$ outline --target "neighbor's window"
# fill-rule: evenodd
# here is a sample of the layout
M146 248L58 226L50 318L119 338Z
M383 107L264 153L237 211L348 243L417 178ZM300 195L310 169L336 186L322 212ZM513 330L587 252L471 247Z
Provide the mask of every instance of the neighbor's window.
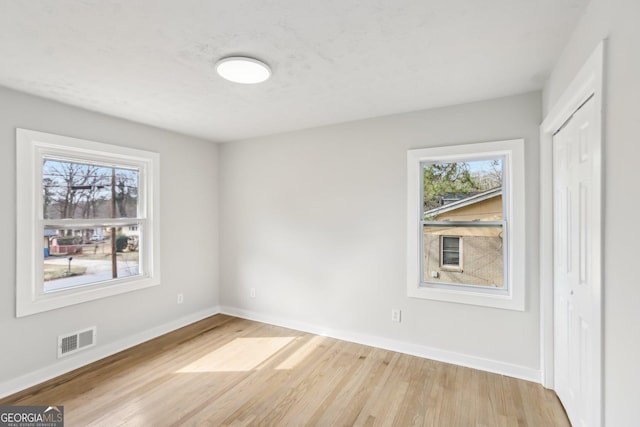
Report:
M410 150L408 154L408 187L409 227L408 292L409 296L516 309L524 309L524 245L523 238L524 222L523 199L524 185L523 144L521 140L426 149Z
M157 210L157 154L33 131L17 129L18 170L18 254L17 315L21 316L159 284Z
M442 236L441 239L440 249L441 247L440 256L440 266L445 268L452 267L458 268L461 267L461 237L455 236Z

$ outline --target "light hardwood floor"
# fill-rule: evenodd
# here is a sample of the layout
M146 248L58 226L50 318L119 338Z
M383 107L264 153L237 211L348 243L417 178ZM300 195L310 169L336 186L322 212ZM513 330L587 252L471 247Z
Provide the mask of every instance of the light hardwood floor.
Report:
M565 413L555 394L537 384L476 370L222 315L216 315L2 400L0 405L64 405L66 426L274 426L521 426L569 426Z

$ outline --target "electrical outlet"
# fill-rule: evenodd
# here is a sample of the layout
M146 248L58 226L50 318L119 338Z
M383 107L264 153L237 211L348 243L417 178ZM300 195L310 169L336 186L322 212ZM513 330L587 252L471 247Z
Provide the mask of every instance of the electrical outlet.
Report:
M250 297L252 298L256 298L256 288L251 288L250 291Z
M182 293L178 293L180 294L177 294L177 304L182 304L184 300L184 297Z
M400 323L401 321L401 310L399 309L392 309L391 316L391 320L394 322Z

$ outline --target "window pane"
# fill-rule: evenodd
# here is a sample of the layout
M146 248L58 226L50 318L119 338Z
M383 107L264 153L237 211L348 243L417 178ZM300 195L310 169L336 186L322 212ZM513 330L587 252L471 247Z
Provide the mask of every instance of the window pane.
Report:
M460 262L460 237L442 237L442 248L441 261L442 265L459 266Z
M503 288L504 284L504 278L503 265L504 261L503 248L503 231L501 226L470 227L466 226L436 226L424 225L423 230L423 282Z
M134 218L138 216L138 170L113 167L46 158L43 161L42 180L43 202L43 219L83 219L106 218Z
M448 250L459 251L459 237L443 237L443 250Z
M423 172L423 200L424 220L433 221L493 221L503 219L502 193L503 175L503 158L458 162L431 162L422 164Z
M94 284L114 279L140 275L139 253L140 225L136 223L115 229L115 251L112 250L112 229L98 226L93 228L75 229L68 228L56 229L49 227L44 229L44 292L50 292L80 286Z
M442 263L443 265L447 265L458 266L459 264L459 253L457 252L443 252L443 256Z

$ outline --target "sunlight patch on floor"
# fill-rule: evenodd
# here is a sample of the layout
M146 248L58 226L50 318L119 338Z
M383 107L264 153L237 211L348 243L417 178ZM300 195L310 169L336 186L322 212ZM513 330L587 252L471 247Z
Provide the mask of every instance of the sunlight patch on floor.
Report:
M276 369L280 370L293 369L311 353L323 342L325 338L321 336L315 336L301 347L293 354L279 365Z
M237 338L220 348L189 364L177 371L177 373L222 372L239 372L252 370L268 359L295 339L295 337L254 337L250 338Z

